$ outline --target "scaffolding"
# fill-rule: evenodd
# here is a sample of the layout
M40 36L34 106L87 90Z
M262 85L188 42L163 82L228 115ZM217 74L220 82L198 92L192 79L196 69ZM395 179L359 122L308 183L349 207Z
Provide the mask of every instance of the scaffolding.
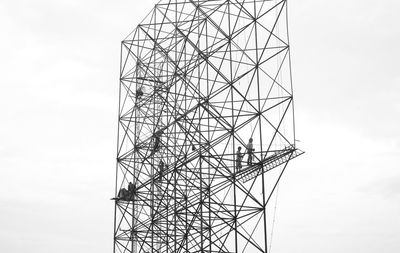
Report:
M210 1L177 0L173 1L160 1L141 23L121 44L121 69L120 73L118 146L115 195L114 252L131 252L135 253L158 252L269 252L272 238L272 196L290 160L302 154L295 142L293 97L287 17L287 1L250 1L214 0ZM243 162L238 157L238 147L242 148ZM128 197L121 195L121 190L127 188ZM249 145L250 138L254 141Z

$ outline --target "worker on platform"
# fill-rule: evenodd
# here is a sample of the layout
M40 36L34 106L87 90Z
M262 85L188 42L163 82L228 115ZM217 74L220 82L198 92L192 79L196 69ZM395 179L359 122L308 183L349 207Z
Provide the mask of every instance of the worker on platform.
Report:
M127 201L125 200L128 200L129 192L127 189L123 188L122 187L119 191L118 196L119 199Z
M241 153L241 147L239 146L237 151L236 154L236 170L239 171L242 167L242 160L244 156L244 153Z
M252 165L253 157L253 153L255 150L253 147L253 138L250 138L248 143L246 147L247 151L248 158L247 161L247 165Z

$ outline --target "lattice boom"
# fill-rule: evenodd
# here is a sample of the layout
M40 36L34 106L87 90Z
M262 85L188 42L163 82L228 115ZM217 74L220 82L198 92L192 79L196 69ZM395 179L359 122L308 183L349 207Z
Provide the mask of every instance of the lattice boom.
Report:
M270 199L289 161L304 152L296 149L293 116L293 98L287 25L287 1L219 1L177 1L161 1L134 31L122 42L121 58L119 124L115 207L114 252L268 252L271 238Z

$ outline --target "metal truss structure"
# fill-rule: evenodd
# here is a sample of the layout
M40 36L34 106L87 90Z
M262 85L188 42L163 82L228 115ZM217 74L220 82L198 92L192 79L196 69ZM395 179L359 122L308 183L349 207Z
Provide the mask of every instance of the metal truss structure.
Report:
M184 0L166 0L158 3L141 24L122 42L120 79L118 148L115 199L114 252L132 252L136 253L153 252L269 252L272 237L273 217L272 196L282 175L290 160L303 153L295 145L292 81L291 77L289 43L287 27L287 0L212 0L206 1Z

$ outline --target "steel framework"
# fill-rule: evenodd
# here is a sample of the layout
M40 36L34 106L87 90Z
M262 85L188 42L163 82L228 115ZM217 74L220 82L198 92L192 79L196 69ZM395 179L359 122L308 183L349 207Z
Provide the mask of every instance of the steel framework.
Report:
M121 53L119 123L115 199L114 252L268 252L270 248L272 223L272 195L289 161L302 153L295 145L292 80L291 76L289 42L287 27L287 0L216 0L206 1L184 0L165 1L159 2L141 24L122 42ZM248 145L250 137L254 142Z

